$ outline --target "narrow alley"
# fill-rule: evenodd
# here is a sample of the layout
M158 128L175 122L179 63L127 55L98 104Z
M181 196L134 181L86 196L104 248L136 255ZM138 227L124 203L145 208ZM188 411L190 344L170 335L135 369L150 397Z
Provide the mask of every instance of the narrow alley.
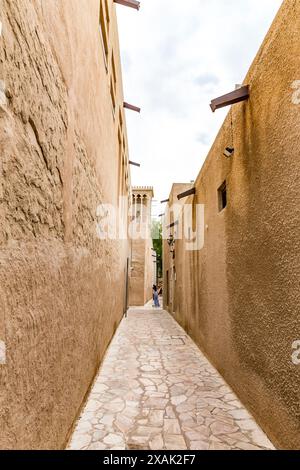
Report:
M2 451L44 451L49 466L49 452L59 452L73 470L90 462L116 465L114 454L123 456L125 466L137 450L136 464L144 464L143 455L151 456L174 457L193 456L192 465L203 465L207 455L246 460L266 457L277 462L280 451L300 450L300 162L300 0L189 1L165 0L0 0L0 463Z
M274 449L274 447L215 369L211 365L193 342L167 312L160 309L155 311L150 305L143 308L132 308L122 322L110 346L70 442L69 450L128 450L132 449L149 450L228 450L232 449L245 450Z

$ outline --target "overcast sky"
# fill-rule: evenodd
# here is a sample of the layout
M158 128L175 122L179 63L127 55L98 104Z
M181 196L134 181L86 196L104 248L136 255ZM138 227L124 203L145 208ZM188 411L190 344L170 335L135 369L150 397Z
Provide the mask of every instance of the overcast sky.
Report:
M173 182L188 182L196 178L228 110L220 110L213 114L209 106L211 99L233 90L235 85L242 82L283 0L141 0L140 12L117 5L122 60L125 101L143 108L141 115L126 110L130 159L143 164L140 169L132 168L132 184L154 186L156 200L167 199ZM163 207L154 203L154 215L163 212Z

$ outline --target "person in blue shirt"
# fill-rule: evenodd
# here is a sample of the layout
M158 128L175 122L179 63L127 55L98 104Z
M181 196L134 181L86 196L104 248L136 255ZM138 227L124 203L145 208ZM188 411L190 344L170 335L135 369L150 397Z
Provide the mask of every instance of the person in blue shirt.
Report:
M154 307L158 308L160 307L159 298L159 297L156 285L153 285L153 293Z

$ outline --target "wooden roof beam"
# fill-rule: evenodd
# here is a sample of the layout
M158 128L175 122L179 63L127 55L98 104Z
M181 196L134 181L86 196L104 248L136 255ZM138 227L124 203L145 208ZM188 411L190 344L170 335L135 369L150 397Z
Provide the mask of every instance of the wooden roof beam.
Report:
M165 228L169 229L172 228L178 225L179 225L179 221L176 221L172 223Z
M124 102L124 108L127 109L131 110L135 112L139 113L141 112L141 108L138 107L130 104L126 102Z
M132 8L138 10L140 9L140 2L135 0L114 0L114 4L115 3Z
M214 112L218 109L243 101L247 100L250 96L250 89L249 85L247 85L239 88L227 94L212 100L210 106L213 112Z
M141 167L141 164L134 162L129 160L129 165L136 166L137 167Z
M189 190L182 193L177 196L177 199L180 200L191 195L197 194L196 193L196 188L193 188Z

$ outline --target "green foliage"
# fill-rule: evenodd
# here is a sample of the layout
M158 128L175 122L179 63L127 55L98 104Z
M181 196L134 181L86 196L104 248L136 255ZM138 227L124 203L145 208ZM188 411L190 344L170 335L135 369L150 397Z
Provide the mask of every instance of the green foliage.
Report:
M155 221L155 219L152 223L152 233L153 247L157 254L157 258L158 264L157 262L158 270L158 277L162 277L162 229L162 225L160 221Z

